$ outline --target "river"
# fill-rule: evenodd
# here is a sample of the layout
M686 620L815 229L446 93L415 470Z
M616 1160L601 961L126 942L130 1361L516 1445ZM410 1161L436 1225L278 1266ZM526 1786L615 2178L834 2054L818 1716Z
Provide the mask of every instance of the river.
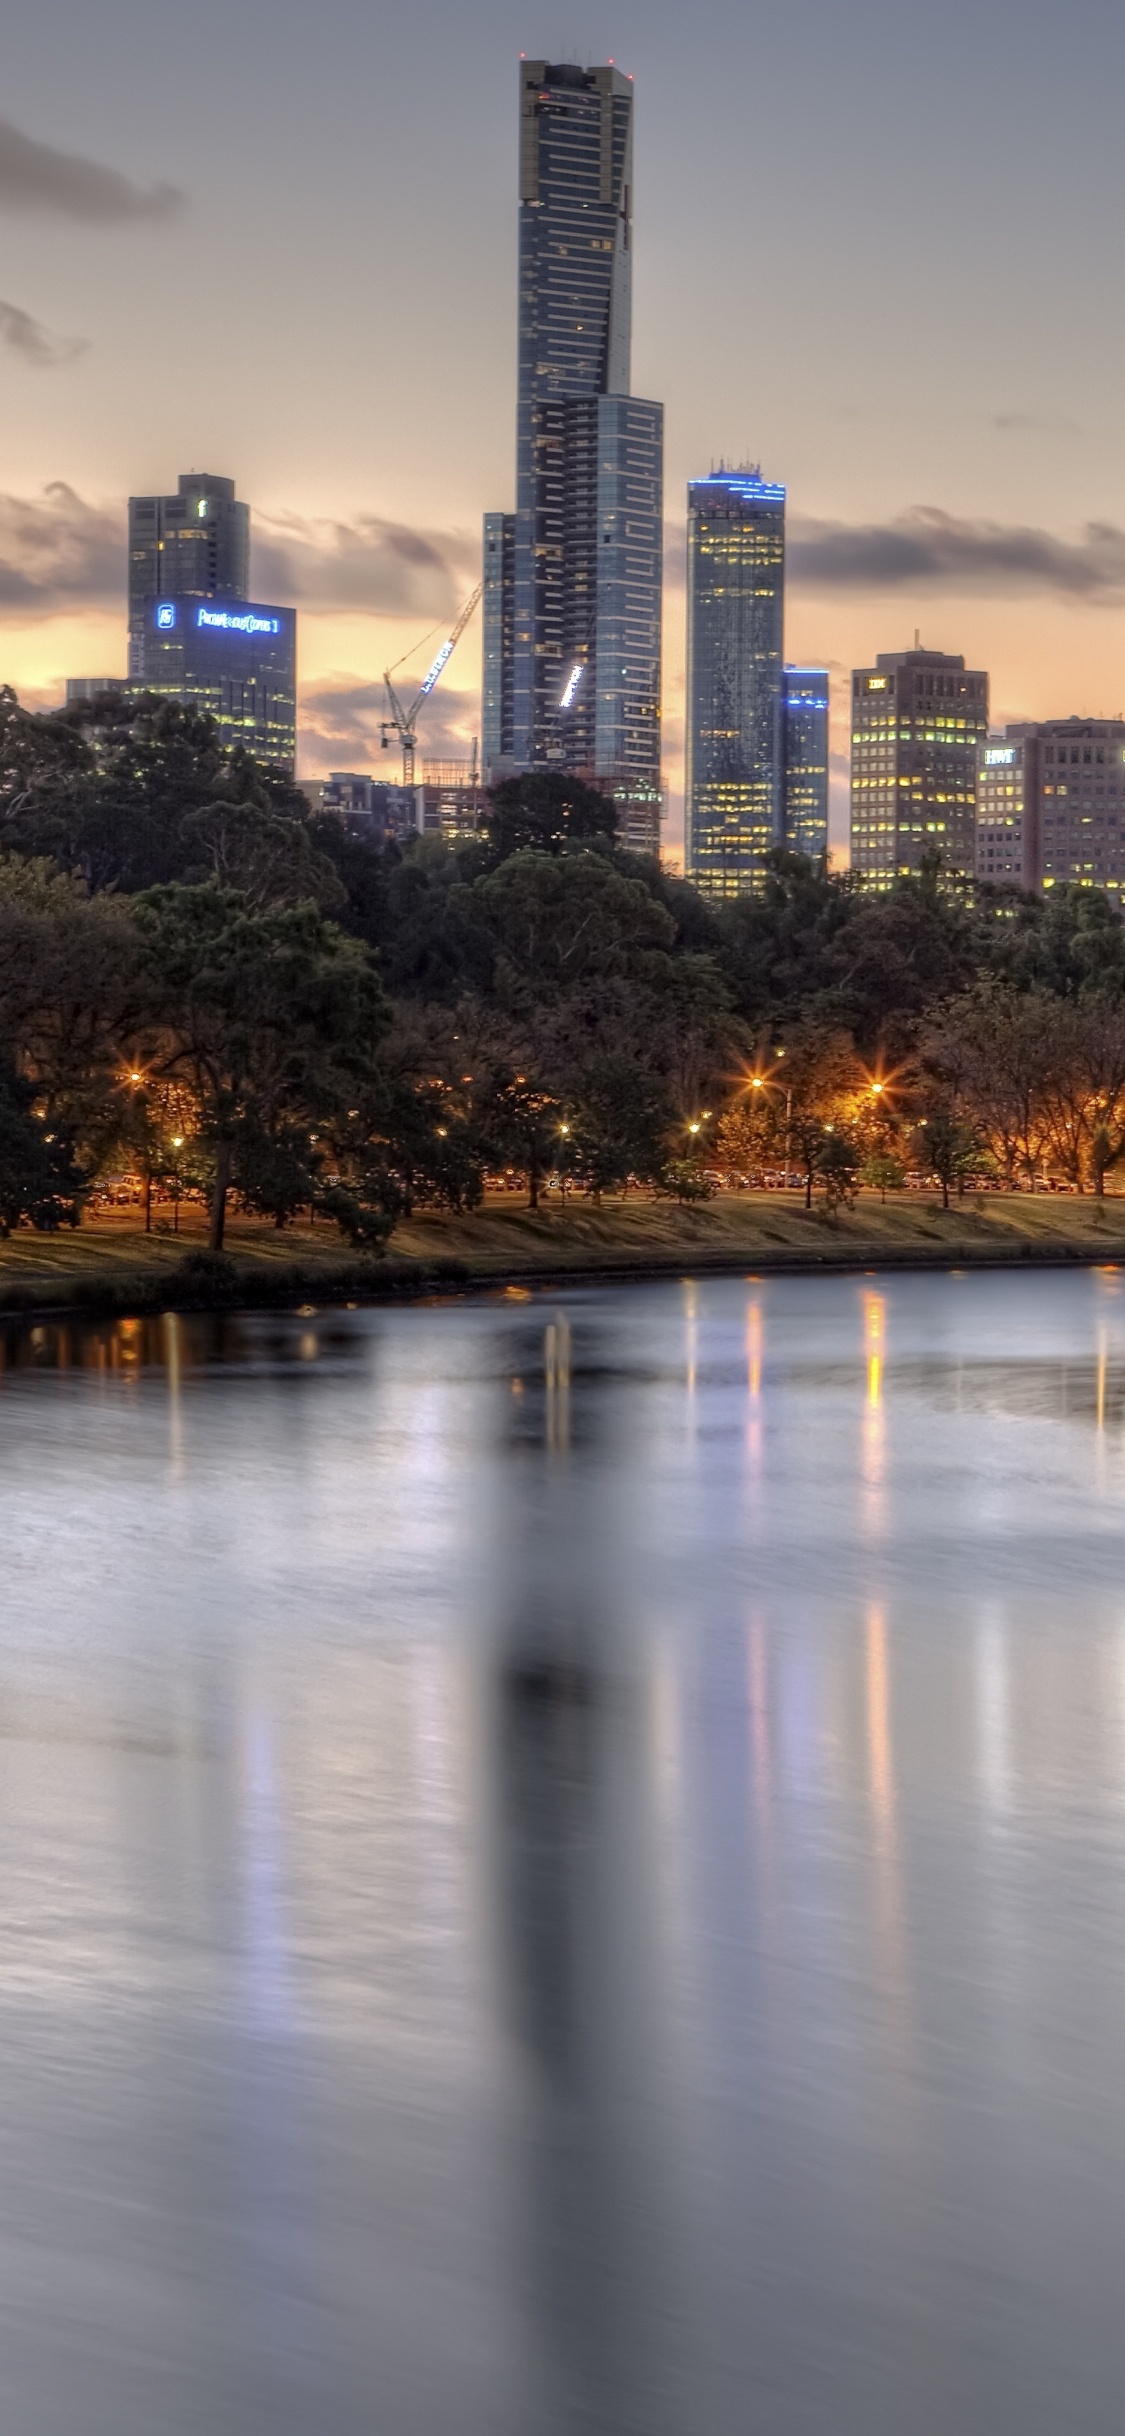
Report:
M807 2436L1119 2436L1125 2365L1125 1277L1100 1272L690 1280L353 1312L45 1327L6 1338L0 1392L5 1587L0 1609L0 2422L7 2436Z

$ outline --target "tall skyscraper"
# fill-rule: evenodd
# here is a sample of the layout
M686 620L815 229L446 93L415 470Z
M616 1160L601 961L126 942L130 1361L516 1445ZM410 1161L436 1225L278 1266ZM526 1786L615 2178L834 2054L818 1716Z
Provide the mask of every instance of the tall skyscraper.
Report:
M188 597L247 600L249 592L249 506L236 499L234 481L223 476L182 475L177 495L130 498L128 536L129 678L140 679L148 610L157 599Z
M224 745L242 744L257 757L291 770L295 762L295 685L296 621L293 609L249 601L250 507L236 498L232 479L205 474L182 476L177 494L129 499L129 681L132 686L193 705L215 718Z
M829 677L826 669L787 666L784 671L783 719L784 725L784 840L786 848L818 862L827 855L829 795Z
M757 467L721 471L688 485L686 770L686 870L697 885L715 897L734 897L760 885L768 853L782 844L784 833L784 711L783 632L785 536L785 489L764 481Z
M614 794L622 835L653 850L659 843L663 409L630 395L633 83L612 65L589 69L525 60L520 65L519 347L516 508L485 517L483 752L487 776L542 766L581 775Z
M918 649L878 656L875 666L852 673L851 869L877 887L888 888L896 877L917 872L927 854L939 853L948 872L972 877L975 869L977 752L989 728L989 682L985 672L966 670L963 657Z

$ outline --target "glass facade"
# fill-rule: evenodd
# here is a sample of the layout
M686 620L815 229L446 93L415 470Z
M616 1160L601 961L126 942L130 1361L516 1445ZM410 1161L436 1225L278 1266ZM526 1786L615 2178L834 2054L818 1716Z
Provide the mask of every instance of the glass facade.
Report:
M482 727L486 773L548 765L587 777L611 790L631 819L659 835L662 536L662 408L629 395L631 310L632 84L619 70L524 61L520 68L519 368L516 513L485 518L485 670Z
M783 842L785 488L764 481L756 468L719 472L688 487L686 765L686 872L710 895L731 898L760 886L768 854Z
M249 590L249 507L236 499L233 479L205 475L182 475L177 495L130 498L128 517L128 551L129 679L140 679L149 608L158 599L223 596L227 600L246 600Z
M829 681L826 669L786 667L784 673L784 838L787 849L819 862L827 855L829 795Z
M927 855L940 854L949 873L972 877L976 866L977 754L989 731L989 681L985 672L966 670L964 657L920 650L880 655L874 667L852 672L851 869L875 886L886 889L898 877L917 872Z
M150 603L142 633L137 684L146 691L171 697L212 715L226 747L241 745L260 759L292 771L295 761L295 677L296 617L293 609L218 597L203 600L194 594L164 597Z

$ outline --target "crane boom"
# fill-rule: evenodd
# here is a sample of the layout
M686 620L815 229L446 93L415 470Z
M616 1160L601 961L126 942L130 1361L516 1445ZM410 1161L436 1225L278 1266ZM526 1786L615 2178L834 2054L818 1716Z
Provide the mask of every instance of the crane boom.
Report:
M478 585L460 612L449 635L444 641L409 708L405 710L392 681L392 670L384 671L384 681L391 713L390 720L383 725L384 746L391 732L397 734L402 750L404 785L413 785L418 715L425 701L433 690L482 596L483 584Z

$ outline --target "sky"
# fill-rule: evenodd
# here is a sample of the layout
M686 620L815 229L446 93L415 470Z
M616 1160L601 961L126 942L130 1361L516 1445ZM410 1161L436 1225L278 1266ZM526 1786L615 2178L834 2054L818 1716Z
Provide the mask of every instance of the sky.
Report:
M418 676L477 577L481 513L514 504L517 58L612 59L636 76L634 390L666 405L665 737L673 838L682 806L684 493L687 480L721 460L754 462L788 487L787 657L828 663L833 676L834 834L845 837L849 668L920 638L991 672L993 720L1125 711L1125 319L1121 312L1125 163L1120 131L1125 13L1098 0L949 0L941 10L882 0L695 0L521 0L382 0L42 0L8 19L0 116L0 676L37 708L59 701L67 674L124 673L124 502L130 492L169 491L187 470L232 474L253 512L255 596L298 604L302 775L339 767L398 774L379 746L383 668L403 654ZM423 755L463 757L479 724L479 620L473 620L429 708Z

